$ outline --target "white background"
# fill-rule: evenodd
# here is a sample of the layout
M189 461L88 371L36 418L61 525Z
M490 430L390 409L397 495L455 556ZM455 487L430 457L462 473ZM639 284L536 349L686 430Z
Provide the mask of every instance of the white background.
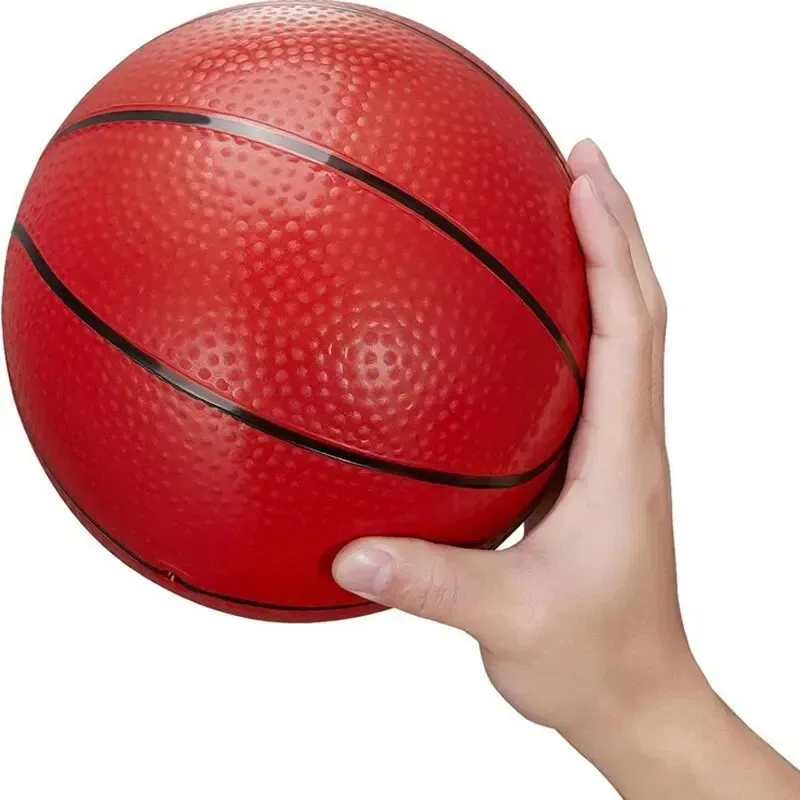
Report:
M790 2L763 0L757 3L500 0L382 0L383 5L441 30L476 52L510 80L538 111L564 150L583 135L595 136L634 196L671 306L668 400L681 590L690 637L702 664L729 704L785 754L800 764L800 526L797 520L800 437L797 409L798 287L798 54ZM11 800L34 798L288 798L609 798L617 795L554 734L524 723L492 692L472 641L457 633L394 612L356 621L308 627L261 624L208 611L159 589L108 555L77 523L47 483L22 433L4 376L0 382L0 738L0 795ZM50 135L86 90L123 56L165 29L217 7L218 0L9 3L0 14L0 224L9 229L28 178Z

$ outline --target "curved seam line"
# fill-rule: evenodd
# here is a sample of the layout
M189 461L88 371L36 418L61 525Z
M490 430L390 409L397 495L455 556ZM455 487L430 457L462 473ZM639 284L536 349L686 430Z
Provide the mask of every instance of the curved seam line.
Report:
M12 395L18 410L21 423L34 453L53 485L96 530L112 544L121 550L146 570L201 596L211 597L235 605L239 605L283 612L307 612L311 613L368 608L373 607L377 610L383 608L378 604L369 601L360 603L325 606L289 606L237 598L201 588L185 580L175 572L152 565L111 534L88 513L62 483L41 455L21 411L10 373L10 367L6 358L6 363ZM481 545L470 546L474 549L495 550L528 519L545 497L547 491L543 491L532 500L502 535L493 537ZM451 546L465 546L452 543Z
M435 484L482 490L511 488L529 482L548 469L559 458L569 442L573 431L548 459L528 472L507 476L477 476L447 472L404 464L350 450L285 427L261 417L202 386L140 348L110 326L83 303L57 276L22 223L17 220L11 233L20 243L38 274L49 288L79 320L128 358L173 388L188 396L222 412L248 426L272 437L311 452L355 466Z
M127 555L148 572L181 587L194 594L215 599L226 603L281 612L307 612L311 613L366 608L371 606L380 607L370 602L325 606L293 606L243 599L204 589L186 580L174 571L154 566L141 557L102 527L75 499L66 489L51 470L42 461L42 465L53 483L75 508L101 535Z
M485 77L515 103L542 136L558 160L568 182L573 182L568 163L543 122L512 87L490 71L489 66L483 64L477 55L449 41L449 37L412 20L378 9L354 6L348 3L333 0L327 5L382 20L400 26L426 38L464 61ZM294 0L298 4L321 8L327 7L325 3L314 2L314 0Z
M498 259L487 250L464 229L431 206L380 176L301 137L277 129L264 123L240 118L177 110L137 107L100 113L75 122L58 132L51 141L50 145L76 132L97 126L133 122L149 122L171 124L202 128L283 150L317 164L328 167L368 187L401 205L459 245L479 261L519 299L534 315L557 346L581 392L584 383L579 366L566 337L544 307L527 287Z
M66 488L41 455L26 421L22 413L18 398L11 378L10 366L6 357L6 364L12 396L17 407L20 421L34 453L53 485L96 530L112 544L124 552L146 570L199 595L210 597L234 604L286 612L322 612L365 608L373 606L380 610L380 605L368 601L359 603L325 606L290 606L238 598L203 589L185 580L175 572L152 565L110 533L94 519Z
M548 145L558 159L567 179L571 183L572 175L567 161L551 134L542 121L515 90L511 86L507 85L473 54L465 48L461 50L449 43L448 37L409 19L370 7L358 6L345 2L334 0L330 2L320 2L313 0L278 0L272 1L247 3L211 12L177 26L156 37L139 49L140 50L163 37L194 24L232 12L253 8L305 6L324 9L333 8L359 15L375 18L405 28L431 41L462 59L488 79L515 103L537 130L544 136Z

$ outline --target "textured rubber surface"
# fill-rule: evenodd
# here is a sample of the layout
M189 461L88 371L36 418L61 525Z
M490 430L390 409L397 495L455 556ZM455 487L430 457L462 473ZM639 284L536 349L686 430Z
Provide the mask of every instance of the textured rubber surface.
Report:
M492 475L484 476L449 473L392 461L382 457L361 453L288 428L259 415L205 386L143 350L104 321L79 299L59 278L21 222L16 222L13 229L13 236L20 242L37 271L48 286L77 317L96 333L133 361L177 390L218 410L257 430L299 447L349 463L420 480L447 485L476 488L504 488L519 485L544 472L563 452L566 442L566 438L547 460L526 472L513 475Z
M364 607L332 583L329 564L342 544L368 534L409 535L474 547L497 543L538 499L579 413L580 385L551 330L475 253L396 197L327 164L258 140L197 125L131 119L71 130L53 140L36 169L18 216L29 245L11 239L3 304L3 326L12 385L30 436L53 481L90 530L127 563L170 589L222 610L270 619L323 619L364 613ZM568 178L546 135L509 90L457 50L406 23L335 4L280 3L218 13L172 31L129 57L83 100L61 131L97 115L148 107L248 120L329 152L355 170L368 170L452 223L499 261L545 310L583 373L588 345L588 307L582 260L568 212ZM425 478L436 472L476 478L536 475L510 488L468 488ZM178 379L170 384L112 342L115 335ZM175 388L182 381L225 403L217 407ZM239 408L266 424L259 430L223 409ZM48 284L30 256L38 251L54 277ZM99 322L93 327L75 315L77 305Z
M478 490L442 487L343 464L275 440L180 394L122 355L77 319L43 282L16 240L11 246L7 272L4 317L7 338L16 344L9 351L9 368L18 403L41 458L79 506L89 511L93 519L145 562L174 573L209 592L282 606L330 606L354 602L327 577L335 552L355 536L378 533L430 537L445 541L484 543L505 530L496 520L510 521L538 495L549 474L512 490Z
M548 140L532 125L530 117L491 79L454 51L405 25L343 4L277 2L223 12L196 21L156 40L127 58L80 103L64 125L115 107L146 106L178 107L253 119L306 138L367 167L424 199L467 229L525 283L550 312L570 342L579 362L585 364L587 315L583 261L570 221L564 171Z
M316 607L300 607L282 606L214 593L191 584L175 572L149 564L119 541L108 531L100 527L92 517L75 502L37 453L44 470L57 492L89 532L114 555L155 583L193 601L230 613L262 620L267 616L274 621L305 622L328 621L355 617L379 612L386 609L374 603L363 601L354 601L340 606ZM535 509L538 504L538 498L501 535L482 544L483 549L492 549L504 541Z
M326 166L343 176L349 177L386 198L393 200L404 209L419 217L473 255L491 272L503 282L535 315L559 347L578 384L582 386L581 370L563 334L546 310L517 277L467 232L435 209L377 174L325 150L299 137L290 135L266 125L233 117L172 110L140 108L120 109L85 118L61 130L57 140L84 129L123 122L159 122L196 127L280 149L318 165Z

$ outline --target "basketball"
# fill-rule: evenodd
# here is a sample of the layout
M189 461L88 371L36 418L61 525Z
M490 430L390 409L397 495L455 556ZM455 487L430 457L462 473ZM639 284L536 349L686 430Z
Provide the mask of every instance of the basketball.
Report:
M156 38L121 63L83 98L46 147L22 201L9 246L1 308L10 382L27 435L51 482L80 521L113 554L154 582L182 596L225 612L276 621L331 620L381 610L337 587L330 564L343 545L367 535L415 537L463 547L496 548L529 516L565 457L580 410L590 331L585 265L569 213L570 171L548 132L522 98L481 60L434 31L386 12L337 2L281 0L212 13Z

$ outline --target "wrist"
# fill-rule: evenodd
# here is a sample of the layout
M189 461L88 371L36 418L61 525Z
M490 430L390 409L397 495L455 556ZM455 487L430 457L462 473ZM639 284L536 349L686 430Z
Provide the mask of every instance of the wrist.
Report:
M723 725L728 711L711 687L688 649L661 667L657 673L633 683L623 692L600 699L593 713L583 718L579 723L561 731L564 738L604 772L606 763L619 758L645 757L674 752L679 747L691 746L690 740L696 736L709 736L711 730Z
M639 695L637 702L618 708L618 713L600 717L564 734L570 743L601 771L623 797L671 800L675 798L743 798L751 799L800 797L800 774L741 721L714 692L692 659L677 666L653 691Z
M738 759L743 759L748 751L742 745L742 724L712 689L694 660L689 656L671 665L662 677L648 689L634 694L634 701L617 705L615 713L595 718L592 722L565 734L569 742L597 768L623 797L673 798L678 797L729 797L737 779L720 777ZM714 784L714 791L706 790L709 784ZM742 797L757 796L743 793Z

